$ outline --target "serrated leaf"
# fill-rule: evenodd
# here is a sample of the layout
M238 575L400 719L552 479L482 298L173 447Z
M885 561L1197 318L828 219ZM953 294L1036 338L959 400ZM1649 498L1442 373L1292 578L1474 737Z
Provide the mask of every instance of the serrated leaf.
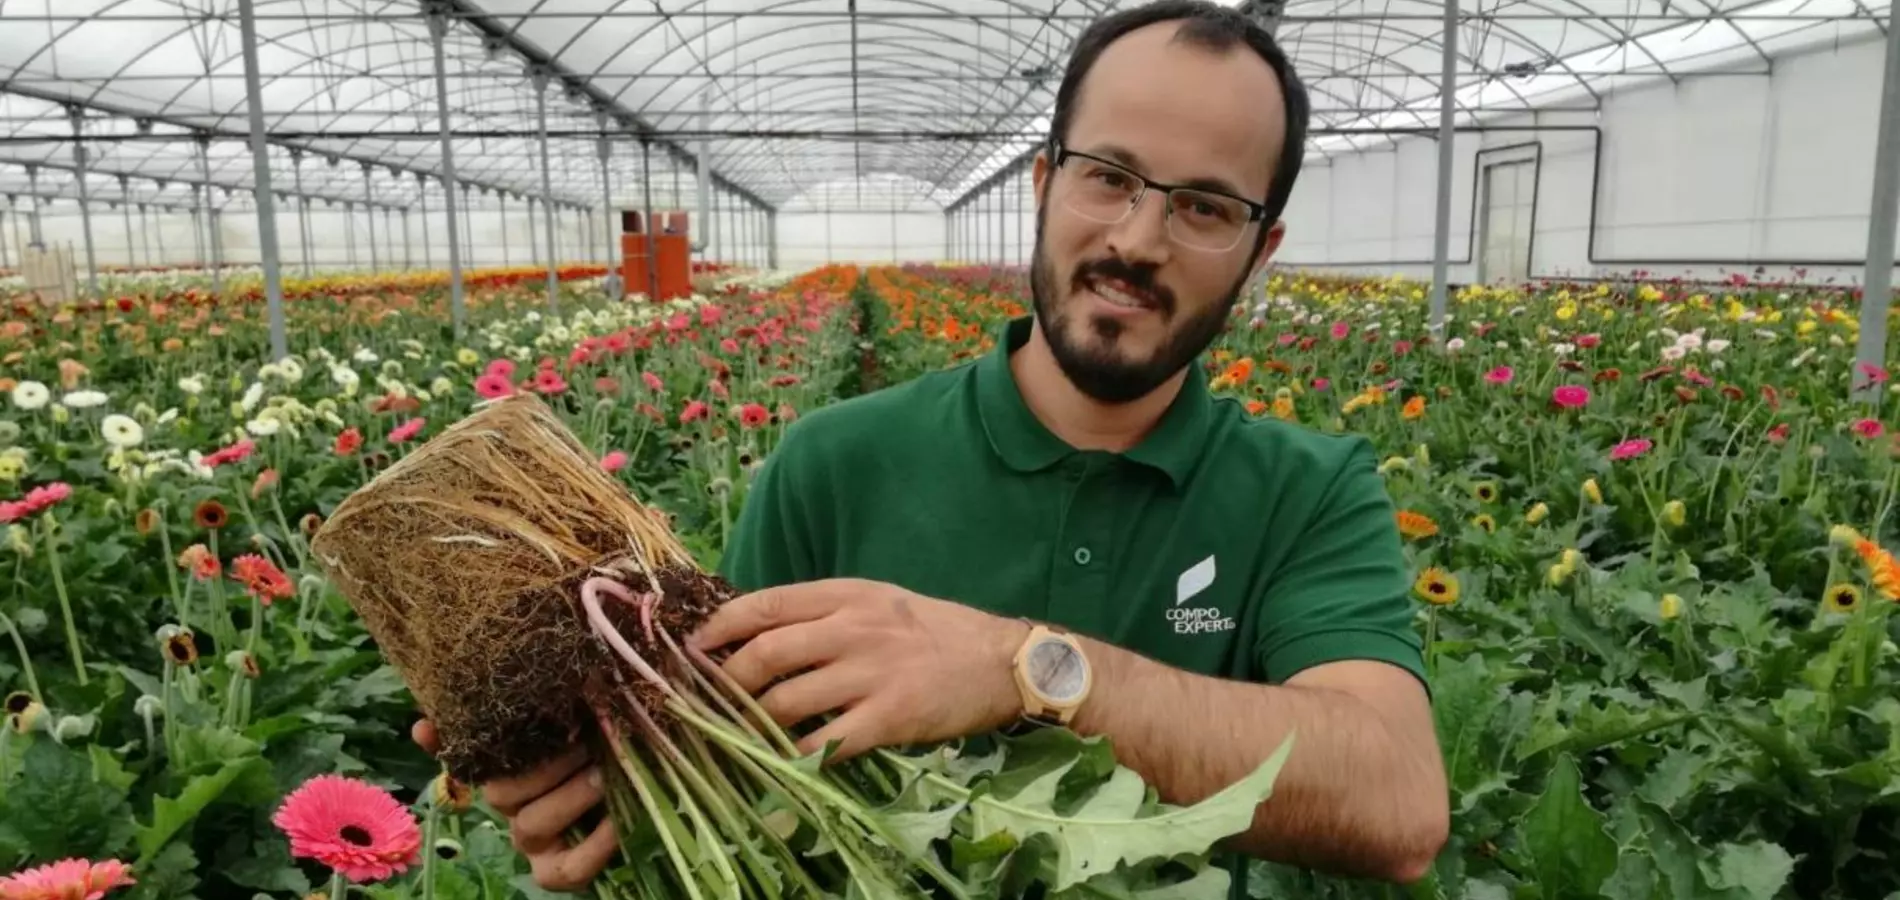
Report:
M1795 861L1779 844L1762 841L1746 844L1725 843L1720 846L1712 866L1706 860L1702 868L1711 886L1719 890L1739 892L1739 896L1751 900L1772 900L1779 894L1793 872Z
M1275 752L1249 775L1202 802L1143 820L1096 820L1062 816L1045 807L1032 808L994 795L978 797L971 802L971 830L973 839L979 840L1004 830L1024 841L1040 834L1052 837L1056 852L1048 889L1057 892L1127 863L1186 854L1202 854L1221 840L1246 830L1252 823L1257 807L1271 796L1272 787L1295 743L1291 734Z
M0 841L23 849L28 857L47 861L76 856L102 858L117 855L133 836L126 789L95 779L93 757L47 739L35 740L21 755L18 771L0 801Z
M140 865L151 859L179 832L186 827L206 808L218 800L232 784L254 769L268 771L265 763L259 756L228 762L214 774L193 776L176 798L159 796L154 801L151 825L140 825L137 832Z
M1702 773L1709 766L1709 758L1704 754L1692 752L1679 748L1671 748L1638 790L1639 795L1666 810L1670 810L1680 801L1691 794L1701 782Z
M1604 818L1582 797L1579 771L1573 758L1560 753L1542 794L1522 826L1524 841L1533 862L1537 882L1547 899L1594 896L1619 865L1616 843L1606 832Z
M193 893L199 882L196 873L198 861L190 845L185 843L172 843L154 858L136 869L136 884L124 895L127 900L196 900Z

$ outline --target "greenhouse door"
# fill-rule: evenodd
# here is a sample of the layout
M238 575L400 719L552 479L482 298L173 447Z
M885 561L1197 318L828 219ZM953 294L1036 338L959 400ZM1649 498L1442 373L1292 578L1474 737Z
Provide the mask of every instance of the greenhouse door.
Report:
M1535 167L1531 160L1493 164L1484 169L1484 183L1480 279L1487 283L1521 283L1529 278L1535 187Z

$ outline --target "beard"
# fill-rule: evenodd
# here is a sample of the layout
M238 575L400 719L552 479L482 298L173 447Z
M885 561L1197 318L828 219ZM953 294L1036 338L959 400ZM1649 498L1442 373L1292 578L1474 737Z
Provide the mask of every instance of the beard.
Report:
M1056 298L1056 266L1047 253L1043 234L1048 205L1044 204L1038 212L1036 236L1030 269L1030 285L1035 316L1055 359L1070 382L1085 395L1103 404L1122 405L1146 396L1193 361L1219 336L1247 278L1245 271L1221 301L1176 323L1177 301L1171 290L1159 284L1153 266L1134 265L1114 256L1078 262L1069 276L1068 293L1072 297L1093 279L1117 279L1148 297L1169 333L1148 358L1133 357L1121 343L1125 330L1121 322L1107 317L1092 317L1084 323L1085 335L1071 333L1075 313L1059 307Z

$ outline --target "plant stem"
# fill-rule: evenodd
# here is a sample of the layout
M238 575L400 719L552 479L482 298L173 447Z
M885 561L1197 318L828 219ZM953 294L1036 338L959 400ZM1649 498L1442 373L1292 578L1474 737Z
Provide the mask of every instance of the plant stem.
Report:
M331 900L343 900L346 896L346 885L340 872L333 872L330 888L330 896Z
M49 513L43 518L44 532L54 583L55 591L61 607L69 649L76 672L78 684L83 687L88 684L85 668L77 635L76 625L58 554L56 527L52 517Z
M428 810L424 822L424 837L422 851L422 874L423 900L435 900L436 888L433 870L437 856L435 852L436 835L438 826L438 807L432 798L427 801Z
M33 699L44 706L45 699L37 679L34 667L17 627L11 618L0 612L0 622L11 637L20 658L23 674Z
M169 522L168 518L169 504L161 500L154 504L154 508L160 511L160 519L157 528L164 557L162 568L166 571L169 590L174 603L180 626L188 625L186 613L185 600L180 592L176 567L176 560L169 537Z

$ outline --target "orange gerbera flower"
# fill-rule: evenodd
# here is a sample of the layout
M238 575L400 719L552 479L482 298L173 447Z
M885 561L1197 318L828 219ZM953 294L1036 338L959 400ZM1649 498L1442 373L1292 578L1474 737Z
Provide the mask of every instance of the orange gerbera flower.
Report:
M1409 540L1418 540L1437 535L1439 531L1438 524L1427 515L1407 510L1400 510L1396 515L1398 528L1402 536Z
M1890 600L1900 601L1900 560L1871 540L1862 539L1856 542L1855 550L1869 570L1871 580L1880 593Z
M1426 401L1424 395L1415 395L1407 400L1402 408L1402 417L1407 420L1414 420L1422 417L1425 413Z

